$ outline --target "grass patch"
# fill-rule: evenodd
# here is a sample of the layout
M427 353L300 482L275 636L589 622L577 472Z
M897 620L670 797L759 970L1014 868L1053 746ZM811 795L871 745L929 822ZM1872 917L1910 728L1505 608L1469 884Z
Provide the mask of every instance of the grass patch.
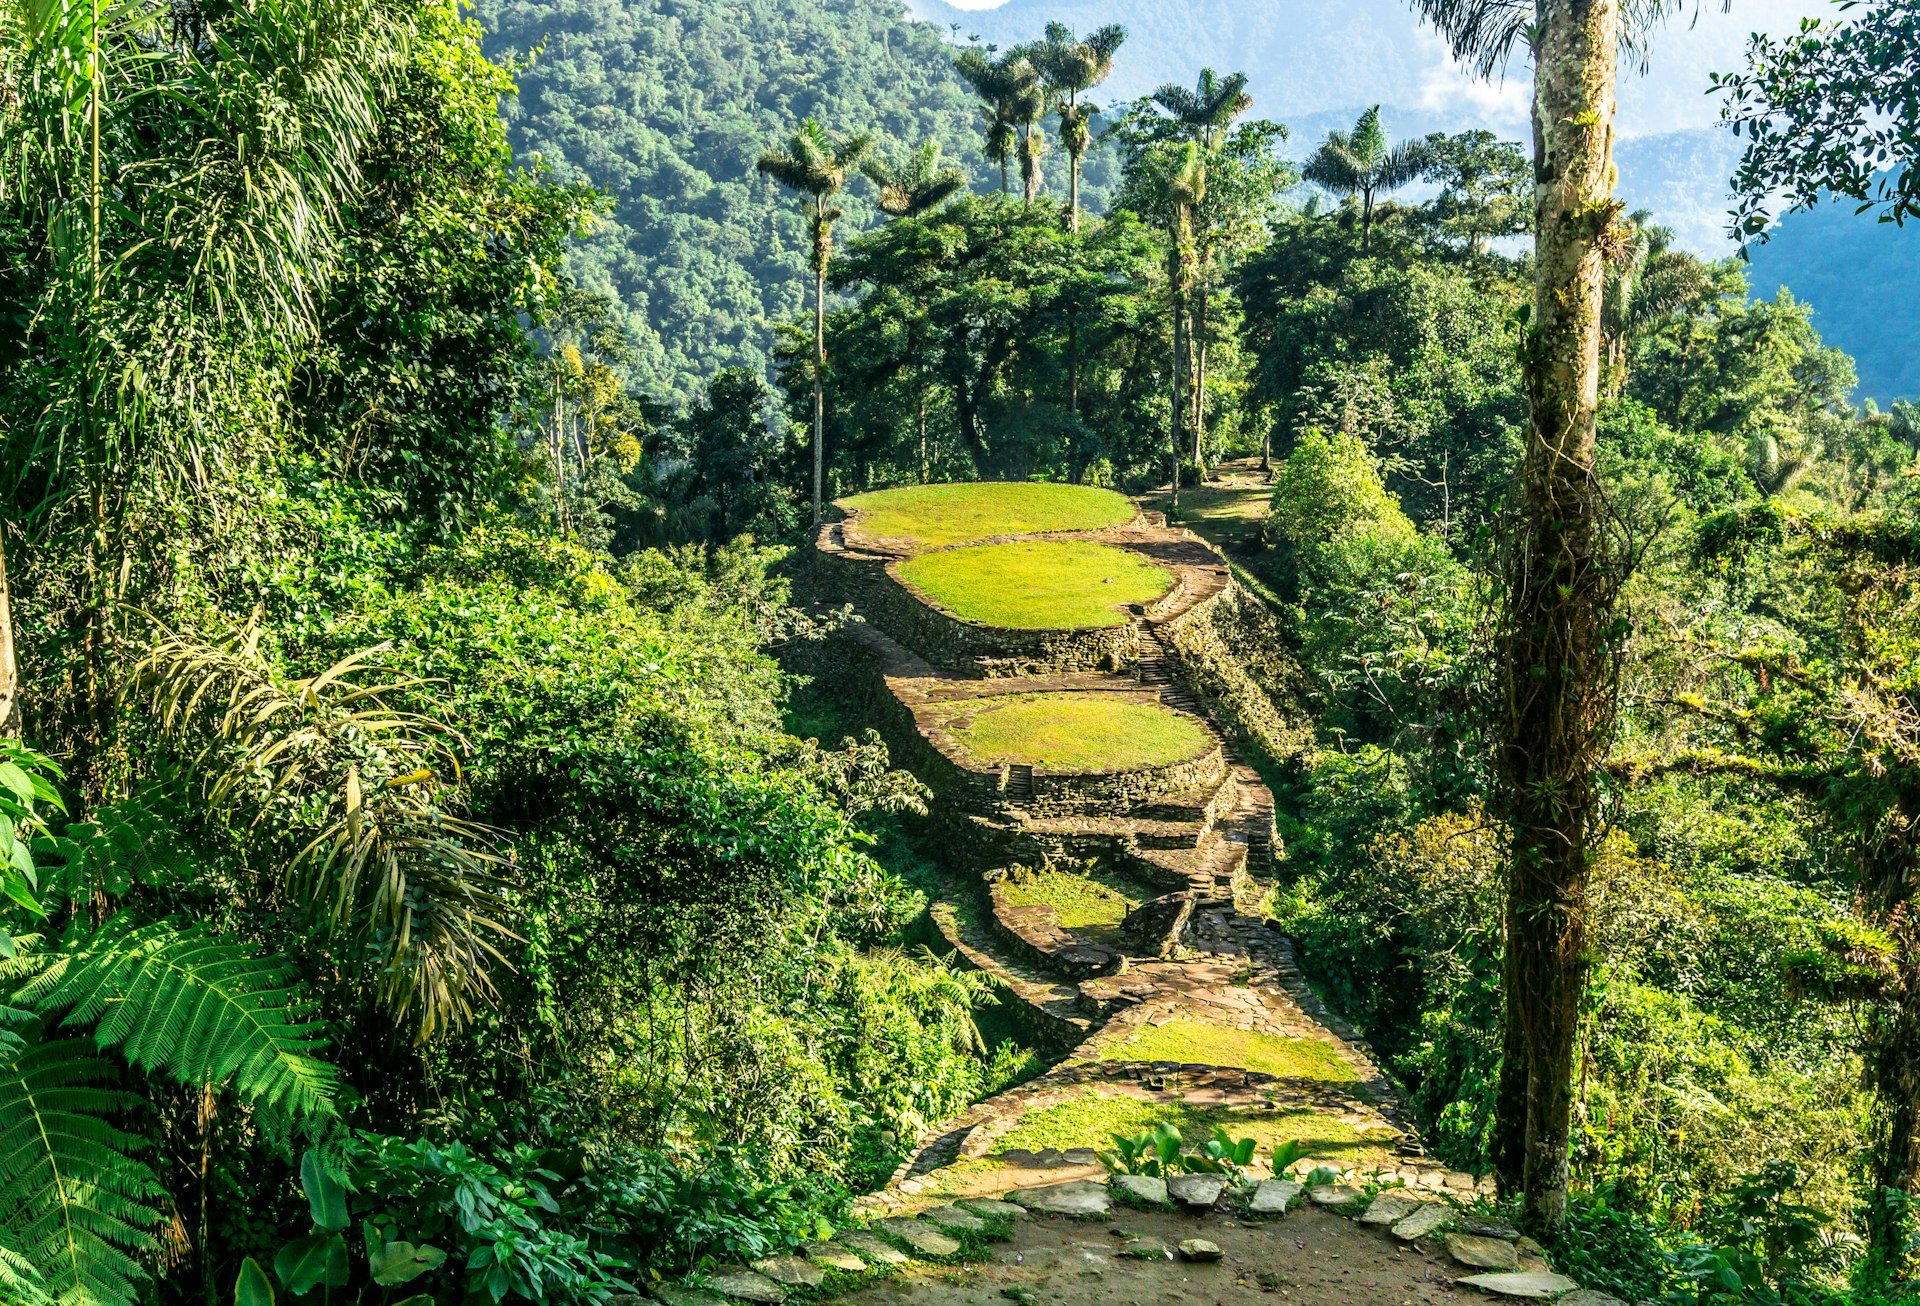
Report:
M1063 771L1120 771L1173 763L1201 755L1214 741L1198 721L1155 703L1110 693L1058 692L1008 695L973 700L947 726L957 741L978 760L989 765L1005 762L1028 764Z
M1202 1144L1215 1126L1224 1126L1236 1138L1256 1138L1260 1156L1269 1156L1276 1145L1298 1138L1313 1158L1346 1167L1385 1163L1392 1157L1387 1148L1333 1117L1304 1108L1267 1112L1216 1106L1190 1107L1180 1103L1156 1103L1128 1096L1106 1096L1091 1088L1076 1099L1028 1113L1013 1129L995 1141L1000 1149L1024 1149L1036 1152L1050 1148L1111 1147L1114 1134L1133 1136L1150 1130L1163 1120L1177 1126L1190 1145Z
M1209 485L1181 489L1181 523L1221 548L1233 548L1250 542L1258 536L1272 498L1272 485L1262 482L1249 484ZM1162 490L1142 500L1150 508L1167 511L1171 508L1170 497Z
M1123 524L1133 519L1136 507L1127 498L1110 490L1054 483L1006 483L986 482L905 487L859 495L839 501L841 506L860 515L859 528L871 537L910 539L929 548L1003 535L1099 529Z
M1079 629L1117 626L1126 619L1122 606L1156 599L1173 587L1173 574L1135 554L1113 546L1077 540L1037 540L965 547L921 555L900 565L898 574L947 610L964 619L1011 629Z
M1357 1079L1354 1070L1327 1042L1310 1038L1289 1038L1194 1021L1174 1020L1164 1025L1144 1027L1125 1041L1104 1051L1105 1059L1120 1061L1161 1061L1222 1065L1284 1077L1350 1083Z
M1083 873L1058 870L1020 871L1008 879L1003 890L1009 906L1046 905L1054 907L1061 926L1097 943L1116 942L1117 928L1132 909L1158 893L1101 867Z

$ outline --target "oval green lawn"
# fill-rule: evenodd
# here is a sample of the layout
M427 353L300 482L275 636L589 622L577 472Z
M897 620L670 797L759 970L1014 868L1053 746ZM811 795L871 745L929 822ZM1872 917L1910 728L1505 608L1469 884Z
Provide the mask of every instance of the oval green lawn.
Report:
M986 482L905 487L859 495L840 501L843 507L859 515L858 528L872 538L911 539L927 547L939 547L1002 535L1092 530L1125 524L1135 516L1134 503L1116 492L1095 487L1033 482L1007 483Z
M1213 739L1198 721L1153 702L1110 693L1068 691L1009 695L971 701L967 723L948 727L956 740L983 764L1020 763L1063 771L1123 771L1170 764L1199 756L1212 746Z
M1116 626L1126 620L1120 606L1149 601L1167 592L1174 582L1171 572L1117 547L1078 540L1036 540L972 546L920 555L900 564L898 574L947 610L964 619L1004 628L1060 629Z

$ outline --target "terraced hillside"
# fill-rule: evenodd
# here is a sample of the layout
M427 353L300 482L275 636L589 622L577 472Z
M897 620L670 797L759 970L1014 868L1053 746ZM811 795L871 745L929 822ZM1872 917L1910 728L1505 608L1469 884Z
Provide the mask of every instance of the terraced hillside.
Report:
M972 485L916 488L849 499L817 536L811 581L822 600L853 606L829 660L866 689L896 754L933 787L950 880L933 916L949 950L995 979L1031 1042L1059 1058L1053 1070L927 1131L886 1187L857 1204L871 1228L709 1280L708 1286L751 1301L858 1286L875 1264L943 1264L943 1277L903 1276L864 1290L865 1301L972 1301L1239 1300L1285 1285L1293 1303L1438 1300L1459 1283L1528 1298L1573 1291L1510 1227L1484 1216L1489 1187L1426 1160L1396 1090L1359 1037L1304 984L1288 942L1250 911L1276 869L1273 797L1214 710L1221 681L1171 651L1210 647L1207 627L1236 595L1225 559L1194 536L1116 495L1070 487ZM1247 1183L1230 1187L1218 1176L1108 1178L1093 1150L1167 1122L1200 1139L1217 1127L1260 1144ZM1032 574L1042 601L976 561L983 549L1023 560L1052 551L1072 564ZM1116 1195L1136 1207L1119 1233L1025 1221L1028 1212L1110 1215ZM1287 1233L1241 1234L1304 1204ZM1164 1278L1226 1260L1213 1280ZM1011 1249L982 1259L986 1238L1012 1239Z

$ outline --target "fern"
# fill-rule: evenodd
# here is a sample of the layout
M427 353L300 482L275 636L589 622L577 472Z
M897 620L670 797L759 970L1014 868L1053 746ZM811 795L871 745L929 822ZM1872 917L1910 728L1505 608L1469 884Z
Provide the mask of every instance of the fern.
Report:
M47 1016L64 1010L63 1027L93 1025L97 1047L117 1049L133 1066L193 1085L228 1086L243 1099L300 1118L331 1117L337 1077L332 1067L314 1055L323 1042L312 1004L301 992L293 968L282 959L258 956L236 941L214 937L205 927L168 920L144 924L124 911L105 922L90 938L69 945L15 993L13 999Z
M0 1238L14 1255L7 1257L10 1272L21 1279L21 1297L131 1306L144 1273L136 1257L150 1251L164 1193L152 1171L132 1154L138 1139L109 1124L107 1118L137 1104L138 1098L115 1087L119 1071L77 1039L31 1043L10 1034L0 1038ZM17 1273L22 1262L35 1270L31 1281Z

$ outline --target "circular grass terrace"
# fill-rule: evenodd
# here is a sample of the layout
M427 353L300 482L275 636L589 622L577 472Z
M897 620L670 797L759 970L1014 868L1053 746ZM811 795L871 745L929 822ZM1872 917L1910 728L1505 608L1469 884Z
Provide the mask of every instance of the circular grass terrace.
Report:
M963 547L923 554L898 564L898 576L957 618L999 628L1029 630L1107 628L1125 623L1124 606L1155 600L1174 587L1173 573L1121 548L1079 540L1035 540Z
M933 549L1003 535L1095 530L1121 525L1133 520L1137 508L1124 495L1094 487L1032 482L983 482L905 487L856 495L838 502L842 508L857 515L859 532L871 538L905 540Z
M990 766L1006 763L1030 765L1061 772L1121 772L1169 765L1201 756L1214 746L1214 739L1199 721L1154 702L1113 693L1064 691L1010 694L972 702L964 717L956 717L946 727L955 741L980 763Z

